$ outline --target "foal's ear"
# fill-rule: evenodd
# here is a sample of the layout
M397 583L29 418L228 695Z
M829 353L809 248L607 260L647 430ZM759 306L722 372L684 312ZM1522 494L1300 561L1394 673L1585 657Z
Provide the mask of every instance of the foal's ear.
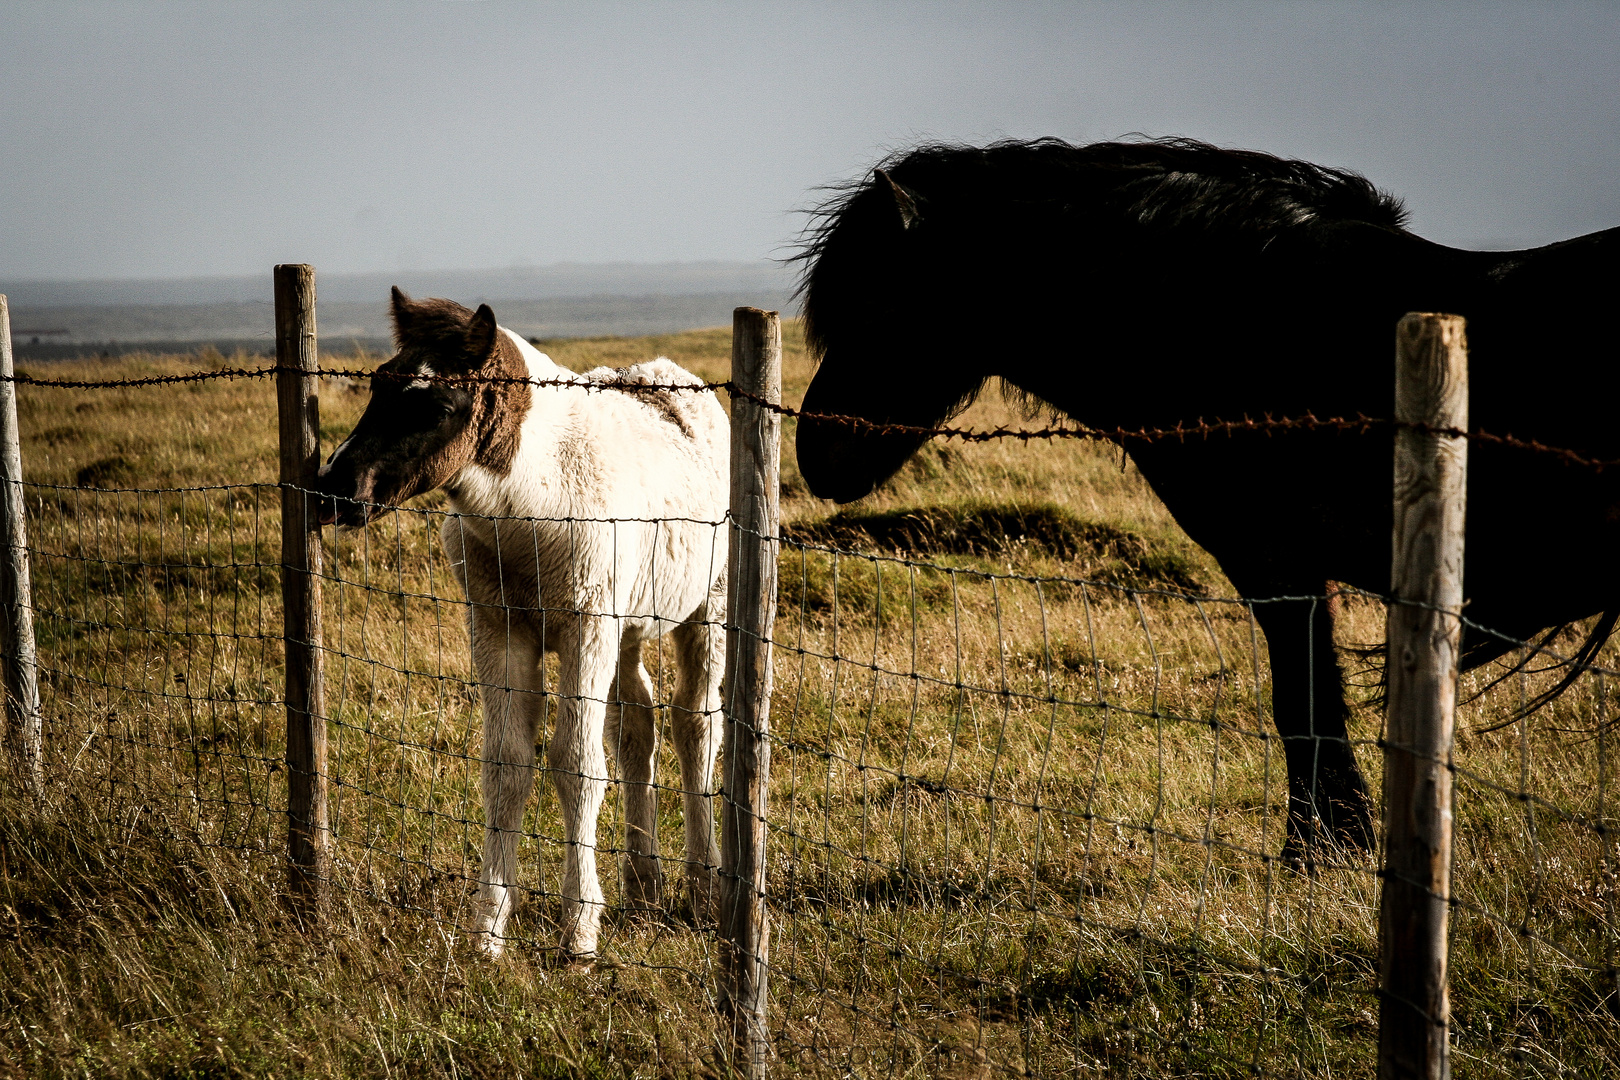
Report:
M468 325L466 341L467 357L472 363L477 364L487 360L494 351L496 343L497 326L494 313L488 304L481 304L473 315Z
M402 346L412 337L415 326L415 313L412 299L397 286L392 286L391 291L391 308L396 346Z

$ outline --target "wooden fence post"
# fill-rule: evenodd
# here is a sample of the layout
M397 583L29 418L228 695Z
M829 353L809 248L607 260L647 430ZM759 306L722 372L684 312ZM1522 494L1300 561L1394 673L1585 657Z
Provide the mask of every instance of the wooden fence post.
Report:
M740 392L731 396L731 463L727 627L720 889L720 1005L729 1021L737 1074L752 1078L764 1077L770 1049L766 1010L769 931L765 890L766 801L770 767L769 716L772 681L770 638L776 613L779 510L780 415L743 394L779 405L781 396L781 335L779 314L743 306L735 310L731 381Z
M20 454L20 442L8 301L0 294L0 481L3 518L0 524L0 614L0 664L3 668L5 741L8 761L23 789L36 797L42 791L42 722L39 697L29 557Z
M321 657L322 555L317 508L303 489L311 488L320 464L314 268L307 264L276 265L274 283L276 313L282 529L282 586L284 622L287 734L289 892L296 908L313 913L323 897L326 876L327 810L326 725Z
M1452 747L1460 646L1466 494L1467 441L1464 437L1400 426L1395 434L1392 599L1387 618L1388 686L1384 786L1385 850L1380 918L1380 969L1379 1080L1449 1078L1448 1038L1447 937L1452 846ZM1426 425L1430 429L1466 429L1468 388L1465 320L1453 315L1409 313L1397 328L1395 418L1398 424Z

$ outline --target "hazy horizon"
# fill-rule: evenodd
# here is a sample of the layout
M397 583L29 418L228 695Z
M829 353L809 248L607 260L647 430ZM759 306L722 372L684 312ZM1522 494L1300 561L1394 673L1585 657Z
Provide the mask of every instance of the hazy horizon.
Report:
M1603 3L1167 3L790 3L646 5L404 2L343 4L55 3L0 6L1 160L0 281L17 282L253 276L280 262L313 262L322 274L468 271L572 263L755 262L788 254L824 186L857 177L889 152L929 139L968 142L1052 135L1083 143L1132 133L1183 135L1356 169L1406 200L1419 235L1463 247L1530 247L1620 223L1620 6Z
M317 290L323 301L356 302L386 301L390 287L397 285L409 293L492 300L579 299L597 297L687 296L791 290L797 270L780 262L704 260L649 263L619 262L586 263L564 262L535 266L329 273L317 265ZM50 280L0 280L0 294L7 295L14 306L51 307L118 305L187 305L269 303L273 298L272 266L255 274Z

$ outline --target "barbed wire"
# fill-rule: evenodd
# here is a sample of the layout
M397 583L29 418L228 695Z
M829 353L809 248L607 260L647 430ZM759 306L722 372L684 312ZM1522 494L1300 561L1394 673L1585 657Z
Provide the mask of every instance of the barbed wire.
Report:
M0 376L0 381L9 381L19 385L66 389L115 389L199 382L217 379L262 378L278 373L283 367L278 364L257 368L223 368L162 376L150 376L126 379L92 380L54 379L42 378L19 372L8 376Z
M508 376L395 373L377 369L318 368L310 370L278 364L255 368L226 368L172 375L113 380L46 379L22 373L0 377L0 381L52 389L122 389L201 382L216 379L266 378L286 371L316 377L357 379L371 378L487 385L525 385L535 388L572 388L599 392L612 390L629 393L704 392L726 391L784 418L835 424L869 434L893 434L981 443L1013 438L1021 442L1073 439L1119 443L1164 441L1279 432L1324 431L1365 435L1375 430L1406 431L1457 438L1553 457L1566 464L1600 471L1620 465L1620 459L1600 459L1575 450L1509 434L1373 417L1367 415L1320 417L1309 411L1300 416L1202 420L1157 427L1096 427L1079 424L1030 429L1001 426L985 429L888 423L851 415L808 412L774 402L740 388L732 380L670 383L572 378L538 379Z

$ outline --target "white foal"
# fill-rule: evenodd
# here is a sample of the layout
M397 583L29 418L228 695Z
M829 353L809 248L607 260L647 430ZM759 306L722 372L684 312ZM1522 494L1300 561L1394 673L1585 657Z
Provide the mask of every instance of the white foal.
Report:
M668 359L575 376L496 323L487 304L474 312L445 300L412 301L395 288L392 306L400 352L378 371L366 413L321 471L319 491L330 498L322 520L358 525L418 494L443 486L457 514L446 518L441 537L467 596L473 660L484 708L482 780L486 825L475 939L486 952L499 954L514 899L517 845L533 780L535 744L543 709L542 660L547 651L559 656L558 715L546 761L559 794L564 835L562 950L573 959L594 957L604 899L596 870L596 824L608 781L603 736L616 750L626 816L625 896L628 907L657 907L661 902L654 768L658 741L653 689L641 657L643 643L669 633L676 674L670 722L682 775L686 879L695 914L712 911L718 862L711 792L720 734L719 685L723 664L726 536L722 527L728 500L728 422L712 391L602 389L602 384L702 384ZM522 381L566 380L564 386L538 387Z

